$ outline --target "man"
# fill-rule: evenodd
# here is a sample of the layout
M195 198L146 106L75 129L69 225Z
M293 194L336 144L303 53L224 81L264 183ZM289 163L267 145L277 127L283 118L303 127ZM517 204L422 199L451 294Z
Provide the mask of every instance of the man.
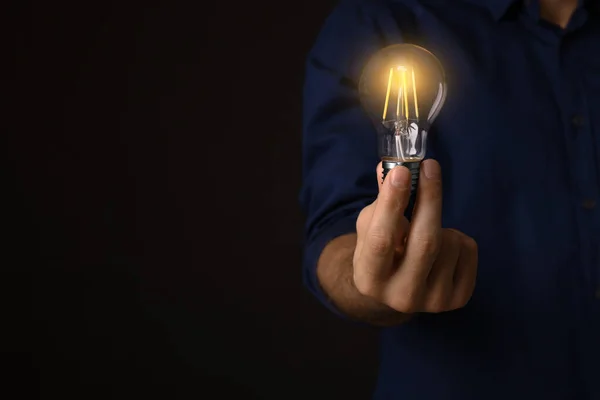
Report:
M304 103L304 182L301 199L307 218L304 282L330 310L349 319L381 326L381 368L374 398L413 400L600 399L600 208L600 41L600 1L563 0L515 1L506 0L344 0L331 14L308 58ZM405 167L395 167L382 182L374 128L359 105L357 80L369 57L385 46L404 42L424 46L439 58L448 75L448 98L429 134L428 159L422 163L414 214L406 212L410 174Z

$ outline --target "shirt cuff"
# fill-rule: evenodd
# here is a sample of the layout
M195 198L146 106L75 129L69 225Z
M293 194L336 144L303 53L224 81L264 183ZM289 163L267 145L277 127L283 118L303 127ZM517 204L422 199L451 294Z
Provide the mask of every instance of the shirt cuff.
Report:
M323 250L328 243L334 239L340 236L351 233L356 233L356 223L359 213L356 213L338 220L334 223L323 229L316 235L312 239L306 246L303 270L303 280L305 285L314 296L331 311L337 315L345 318L345 316L341 311L337 309L322 289L317 276L317 267L318 261Z

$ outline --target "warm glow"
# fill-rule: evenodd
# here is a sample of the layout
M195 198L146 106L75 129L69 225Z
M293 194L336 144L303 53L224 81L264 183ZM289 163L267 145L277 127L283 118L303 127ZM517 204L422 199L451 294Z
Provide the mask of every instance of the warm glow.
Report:
M408 121L410 112L410 108L414 108L415 118L418 120L419 116L417 94L417 85L414 68L410 68L411 77L410 82L412 89L410 91L407 75L409 68L401 65L395 67L391 67L388 75L385 101L383 109L383 121L386 121L387 113L389 106L391 92L395 90L397 95L396 100L396 119L398 120L402 116ZM409 98L409 92L412 92L412 99ZM413 104L409 104L411 100Z

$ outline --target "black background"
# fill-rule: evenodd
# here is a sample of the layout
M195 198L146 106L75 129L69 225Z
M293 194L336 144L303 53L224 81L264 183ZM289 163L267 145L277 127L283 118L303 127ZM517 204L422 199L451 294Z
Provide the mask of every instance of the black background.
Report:
M129 399L148 396L172 399L203 398L317 399L324 398L368 399L376 374L375 332L337 320L315 301L301 285L302 216L296 202L301 179L301 93L305 57L334 1L259 1L226 2L172 1L138 3L126 2L16 2L4 14L3 34L5 67L3 92L10 105L5 109L3 141L4 184L2 273L3 391L2 398Z

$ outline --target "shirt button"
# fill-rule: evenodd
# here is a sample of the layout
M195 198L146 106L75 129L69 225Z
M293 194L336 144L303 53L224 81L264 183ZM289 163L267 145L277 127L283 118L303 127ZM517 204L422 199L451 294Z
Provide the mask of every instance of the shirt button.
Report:
M583 127L585 121L584 117L580 114L577 114L573 116L571 121L573 126L576 128L580 128Z
M596 201L592 199L585 199L582 203L582 207L587 210L593 210L596 206Z

